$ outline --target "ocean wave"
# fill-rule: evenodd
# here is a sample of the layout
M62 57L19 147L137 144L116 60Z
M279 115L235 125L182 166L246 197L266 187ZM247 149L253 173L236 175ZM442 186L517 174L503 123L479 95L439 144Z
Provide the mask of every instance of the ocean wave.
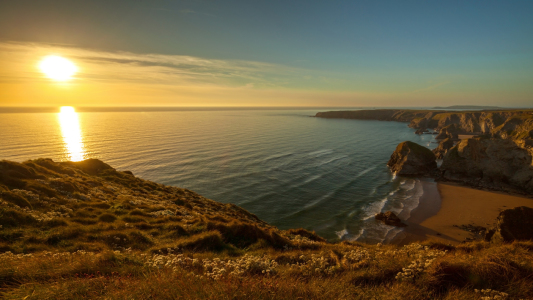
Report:
M368 220L374 217L374 216L382 211L389 199L390 198L386 197L381 200L373 203L366 207L364 210L366 212L366 216L362 218L364 219L362 220Z
M424 192L422 183L418 180L417 179L414 188L410 190L411 192L402 202L403 206L401 210L398 214L398 216L402 219L406 220L410 218L411 214L412 211L417 208L420 203L420 200L423 195Z
M355 176L355 178L358 178L371 171L377 168L377 166L375 166L364 170Z
M405 180L403 185L402 188L403 190L408 191L412 190L416 186L417 180L411 179L407 180Z
M339 237L337 238L342 239L349 234L347 229L342 229L344 230L336 231L335 230L335 234Z
M342 156L337 156L321 162L315 165L315 167L319 167L325 165L348 157L347 155L340 155Z
M307 155L311 156L318 157L332 153L334 151L331 149L322 149L324 150L320 150L312 152Z
M325 200L332 196L334 193L334 191L332 191L314 201L305 205L301 211L302 211L309 208L313 207Z
M403 229L378 223L373 220L375 214L382 212L385 208L395 213L400 219L405 220L409 219L412 211L419 205L420 199L423 195L423 188L422 184L419 180L411 179L401 179L398 186L387 194L384 198L369 205L364 209L365 215L362 219L364 222L362 227L363 231L359 236L353 239L356 240L374 243L381 242L390 242L399 234L404 231Z
M304 184L307 183L314 181L322 177L322 175L318 174L320 175L315 175L308 178L303 182Z
M280 153L272 155L263 159L264 163L265 162L272 160L275 160L286 157L294 155L294 152L288 152L286 153Z

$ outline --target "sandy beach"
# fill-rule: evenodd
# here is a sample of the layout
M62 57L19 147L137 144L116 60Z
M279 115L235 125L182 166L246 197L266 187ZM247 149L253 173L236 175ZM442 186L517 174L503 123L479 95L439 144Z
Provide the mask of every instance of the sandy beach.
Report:
M472 236L472 234L455 226L470 225L486 227L493 226L500 211L506 209L521 206L533 207L533 199L524 197L510 195L502 193L485 191L448 183L440 183L424 182L424 195L420 202L420 206L406 222L408 225L402 235L397 238L395 242L403 244L419 240L431 239L446 243L457 244Z

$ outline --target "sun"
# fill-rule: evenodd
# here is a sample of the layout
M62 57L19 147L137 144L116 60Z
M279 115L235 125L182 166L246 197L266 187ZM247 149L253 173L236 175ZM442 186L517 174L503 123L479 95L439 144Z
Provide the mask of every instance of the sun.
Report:
M72 77L78 70L75 64L69 60L60 56L51 55L43 58L39 65L40 70L49 78L53 80L60 81L66 81L72 79Z

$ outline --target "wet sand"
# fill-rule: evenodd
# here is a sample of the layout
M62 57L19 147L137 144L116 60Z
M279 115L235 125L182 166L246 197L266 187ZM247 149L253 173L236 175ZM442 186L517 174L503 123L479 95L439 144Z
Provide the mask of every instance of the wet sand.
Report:
M501 193L485 191L447 183L425 183L423 196L420 201L420 208L413 212L412 217L406 221L408 225L402 234L397 237L394 242L400 244L429 239L446 243L457 244L472 236L471 233L458 228L453 225L471 225L487 227L493 226L501 210L522 206L533 207L533 199ZM438 192L435 196L435 185Z

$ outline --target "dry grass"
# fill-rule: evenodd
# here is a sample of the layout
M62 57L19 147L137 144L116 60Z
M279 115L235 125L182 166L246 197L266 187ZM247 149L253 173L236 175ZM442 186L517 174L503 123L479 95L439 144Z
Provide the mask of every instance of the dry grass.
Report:
M302 229L283 231L269 225L239 207L214 202L188 190L164 186L137 178L126 172L118 172L100 161L92 160L79 163L56 163L50 160L41 159L22 163L0 161L0 297L4 299L277 299L474 299L497 295L489 289L508 294L510 299L530 299L533 294L533 242L527 241L498 245L476 242L453 246L437 243L410 244L405 247L361 244L346 242L335 244L328 243L313 232Z
M410 245L406 247L368 245L364 246L329 244L320 250L256 251L235 257L211 252L195 253L170 249L163 254L146 254L132 250L118 251L49 253L43 252L31 255L4 254L0 256L0 280L4 282L2 298L8 299L64 299L177 299L376 299L481 299L482 295L474 290L492 289L508 294L510 299L528 299L533 293L533 253L520 243L484 247L471 253L459 250L443 252L411 280L398 280L396 274L418 257L429 257L433 250L428 247ZM211 233L204 233L203 237L210 237ZM199 238L189 239L194 244Z

